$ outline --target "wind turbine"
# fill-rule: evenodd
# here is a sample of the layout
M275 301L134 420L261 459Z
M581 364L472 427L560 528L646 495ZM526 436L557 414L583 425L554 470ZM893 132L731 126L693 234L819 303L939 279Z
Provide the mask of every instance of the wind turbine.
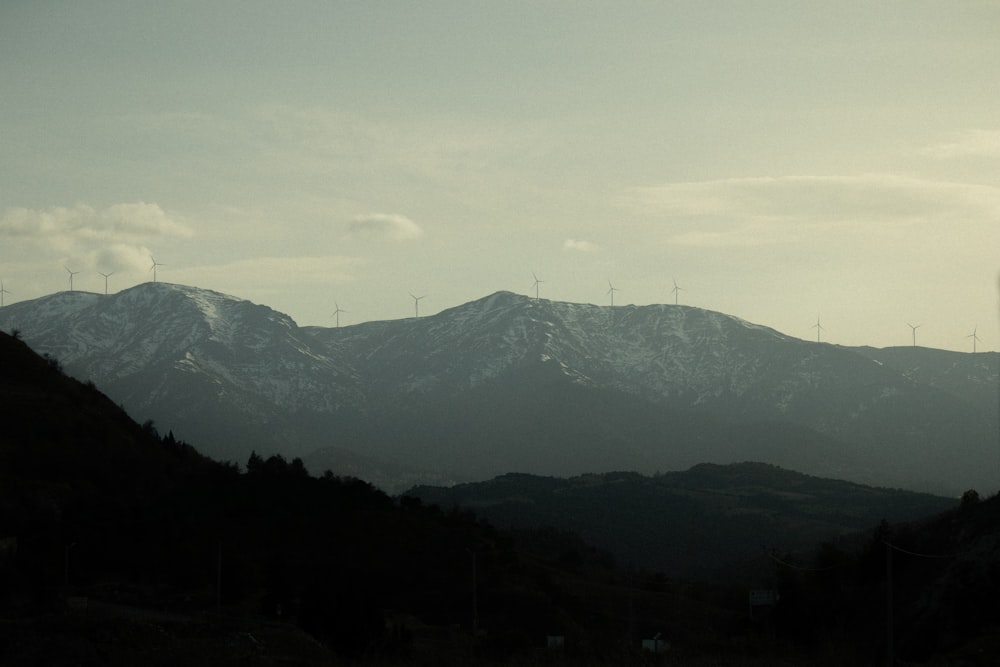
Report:
M69 279L70 291L74 291L73 282L73 276L79 273L81 271L72 271L64 265L65 270L69 273Z
M916 347L916 329L921 327L923 324L913 325L907 322L907 324L912 330L912 343L913 347Z
M415 317L419 317L419 301L426 297L423 295L418 297L410 293L410 296L414 299L415 311Z
M673 287L672 292L675 297L675 305L678 305L679 290L680 292L684 289L679 287L675 279L673 279Z
M0 308L4 307L4 295L11 293L5 289L4 285L2 280L0 280Z
M826 329L821 325L819 315L817 318L816 324L811 327L817 329L817 342L820 342L820 332Z
M112 274L113 276L115 272L105 273L101 272L97 272L104 277L105 283L105 290L104 294L107 295L108 293L108 279Z
M536 302L539 298L539 286L543 281L537 278L537 276L533 271L532 273L534 280L534 286L536 293Z
M977 324L973 331L970 335L966 336L967 338L971 338L973 343L973 353L976 353L976 345L977 341L981 342L981 339L979 339L977 333L978 326Z
M332 314L336 319L336 325L339 329L339 313L347 313L348 311L343 310L339 308L339 306L335 300L335 309Z
M614 293L617 291L621 291L617 288L615 288L610 281L608 281L609 287L608 293L611 297L611 306L614 307Z
M158 266L163 266L163 263L158 263L151 254L150 258L152 262L151 269L150 269L153 273L153 283L157 282L157 275L156 270Z

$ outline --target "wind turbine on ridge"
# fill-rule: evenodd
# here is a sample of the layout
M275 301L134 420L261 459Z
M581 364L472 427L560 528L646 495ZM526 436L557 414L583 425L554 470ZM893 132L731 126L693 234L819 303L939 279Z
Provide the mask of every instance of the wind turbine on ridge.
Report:
M115 272L105 273L101 272L97 272L104 277L105 285L105 290L104 294L107 295L108 293L108 279L112 274L113 276Z
M978 325L975 326L973 332L965 338L971 338L973 345L973 353L976 353L976 345L977 341L981 342L977 334Z
M617 291L621 291L617 288L615 288L610 281L608 281L609 287L609 291L605 294L609 294L611 298L611 306L614 307L614 293Z
M538 300L539 298L539 284L545 281L540 280L534 272L532 273L534 280L534 286L536 294L535 299Z
M11 293L5 289L4 285L2 280L0 280L0 308L4 307L4 295Z
M684 288L679 287L675 279L673 279L673 288L671 291L675 297L675 305L678 305L679 293Z
M415 311L415 317L419 318L419 301L423 299L427 295L422 295L418 297L410 293L410 296L414 299Z
M816 324L811 327L817 329L817 343L821 342L820 341L820 332L826 329L821 325L819 316L817 316Z
M74 291L73 282L73 277L81 271L72 271L64 265L64 269L69 273L69 281L70 291Z
M157 282L157 274L156 270L158 266L162 266L166 264L157 262L154 257L150 254L150 258L152 262L151 269L150 269L153 273L153 283Z
M913 347L916 347L916 329L921 327L923 324L913 325L907 322L907 324L912 330L912 343Z
M349 311L342 310L339 306L335 300L335 309L332 314L335 318L336 327L340 328L339 327L339 313L346 313Z

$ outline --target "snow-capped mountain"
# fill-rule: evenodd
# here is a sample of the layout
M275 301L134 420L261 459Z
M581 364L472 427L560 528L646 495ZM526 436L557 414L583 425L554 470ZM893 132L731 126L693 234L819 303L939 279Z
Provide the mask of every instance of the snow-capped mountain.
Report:
M809 473L954 493L993 481L997 422L998 354L964 354L918 348L878 350L811 343L720 313L685 306L665 305L608 307L547 301L501 292L432 316L333 328L298 327L289 317L265 307L207 290L151 282L110 296L68 291L0 309L0 329L15 330L38 351L58 359L70 374L92 381L140 420L151 419L213 456L243 461L252 449L303 457L314 470L352 453L356 474L365 475L363 460L386 471L378 481L391 487L390 478L420 480L419 473L405 474L399 464L469 479L513 471L563 475L613 469L664 470L705 462L763 460Z

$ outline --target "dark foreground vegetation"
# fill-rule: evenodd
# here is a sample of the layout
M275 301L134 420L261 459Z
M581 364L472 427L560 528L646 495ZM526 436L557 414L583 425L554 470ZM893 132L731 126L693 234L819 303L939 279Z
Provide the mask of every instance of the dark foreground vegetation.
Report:
M932 665L997 664L1000 578L1000 500L969 492L952 510L919 523L874 525L852 548L826 543L806 553L772 553L773 567L753 588L778 594L777 604L750 607L748 586L683 580L625 566L571 534L545 528L501 532L469 511L426 504L412 497L391 498L365 482L327 474L312 478L298 460L252 457L243 467L211 461L151 424L137 425L93 388L63 376L56 362L37 357L18 340L0 336L0 665L372 665L559 664L810 665L887 664L892 658ZM665 653L643 652L640 642L658 637L672 645Z

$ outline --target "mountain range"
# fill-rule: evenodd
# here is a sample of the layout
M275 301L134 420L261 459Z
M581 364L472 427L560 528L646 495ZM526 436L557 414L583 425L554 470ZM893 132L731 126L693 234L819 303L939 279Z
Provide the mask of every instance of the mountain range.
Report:
M359 476L395 493L418 483L441 484L487 478L509 472L565 476L614 470L657 471L686 469L696 464L762 461L813 475L955 495L969 488L993 488L1000 454L998 423L1000 353L970 354L923 348L854 348L801 340L722 313L681 305L603 306L557 302L502 292L429 316L340 327L299 327L290 317L267 307L205 289L156 282L108 295L70 291L0 308L0 329L17 332L37 352L59 361L69 374L93 383L137 419L170 430L211 457L244 462L251 452L302 457L309 469Z

